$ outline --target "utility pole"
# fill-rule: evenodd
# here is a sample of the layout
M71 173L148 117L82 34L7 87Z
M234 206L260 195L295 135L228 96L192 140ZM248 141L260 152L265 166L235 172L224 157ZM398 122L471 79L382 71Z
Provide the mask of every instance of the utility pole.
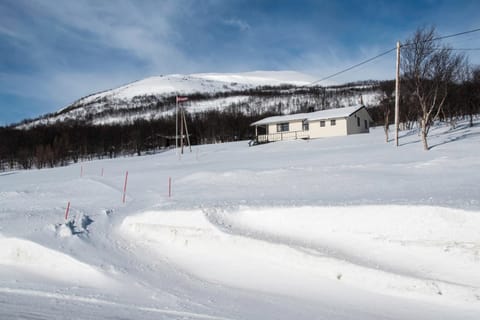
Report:
M399 115L400 83L400 43L401 42L397 41L396 70L396 74L395 95L395 144L397 148L399 144L398 140L399 128Z
M183 154L184 137L183 132L184 132L184 128L183 123L184 125L183 118L183 109L181 105L180 107L180 140L181 150L181 154Z
M178 154L178 96L176 96L176 107L175 111L176 115L176 120L175 133L176 151Z

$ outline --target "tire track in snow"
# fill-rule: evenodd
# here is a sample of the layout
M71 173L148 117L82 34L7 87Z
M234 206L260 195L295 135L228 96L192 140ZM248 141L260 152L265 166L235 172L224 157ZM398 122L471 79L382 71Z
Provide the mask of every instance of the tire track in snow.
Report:
M249 289L271 292L282 292L295 295L289 288L298 288L298 296L326 294L321 288L326 285L332 285L332 281L367 291L380 294L404 297L415 297L441 303L476 303L479 288L447 282L439 278L432 280L388 271L381 268L371 268L333 257L327 253L313 252L307 248L301 250L298 246L282 243L285 239L273 239L257 238L247 231L239 235L230 230L235 221L222 221L212 222L203 210L162 212L161 216L154 212L148 212L135 216L131 216L124 220L122 227L134 239L157 251L161 256L165 256L185 270L209 281ZM268 252L268 255L259 255L255 252ZM281 284L273 278L282 279ZM252 274L258 276L251 279ZM451 301L445 300L446 295ZM243 265L240 269L235 266Z
M321 238L302 237L301 234L292 235L279 229L276 233L273 228L258 228L262 225L236 219L236 214L224 210L208 209L203 210L207 220L221 232L237 236L254 239L274 245L283 245L308 255L320 258L333 259L346 266L350 266L358 271L363 270L373 276L378 276L402 279L406 282L412 282L414 288L424 286L432 288L439 296L448 292L463 291L471 301L480 301L480 288L474 283L457 280L456 281L442 278L438 278L415 270L403 269L397 266L383 264L381 260L361 256L345 250L330 241L322 244ZM478 257L478 249L474 242L429 241L419 240L411 242L421 248L429 248L446 247L445 251L457 249L463 249L477 261ZM381 239L384 246L399 242L401 246L405 246L406 240L395 240L395 238L386 237ZM441 218L446 219L445 212ZM343 276L340 272L338 280ZM466 243L471 245L467 247L463 244ZM251 208L246 210L256 210ZM459 218L455 214L455 219ZM390 250L396 249L392 247Z
M234 320L231 318L221 317L198 313L150 307L135 305L123 304L119 302L115 302L97 298L90 297L86 297L64 294L41 291L37 290L21 289L16 289L5 287L0 287L0 294L19 295L45 299L55 299L67 301L72 301L89 304L109 306L119 308L142 311L166 315L181 317L186 317L192 319L226 320ZM0 301L0 305L4 302Z

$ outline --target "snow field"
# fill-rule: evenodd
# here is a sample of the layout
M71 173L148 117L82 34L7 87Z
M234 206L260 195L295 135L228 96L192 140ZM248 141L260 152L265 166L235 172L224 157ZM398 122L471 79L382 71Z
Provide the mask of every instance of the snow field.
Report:
M431 130L432 151L424 152L417 132L401 132L400 149L385 143L382 128L373 128L370 134L305 141L292 141L249 147L247 142L198 146L181 157L172 150L154 155L90 161L59 168L3 173L0 177L0 318L146 319L211 318L246 319L478 319L480 305L479 252L480 248L479 125L470 128L460 122L455 130L442 125ZM126 204L122 203L123 185L127 169L129 173ZM173 196L168 198L168 177L173 181ZM68 222L63 218L68 200L71 204Z

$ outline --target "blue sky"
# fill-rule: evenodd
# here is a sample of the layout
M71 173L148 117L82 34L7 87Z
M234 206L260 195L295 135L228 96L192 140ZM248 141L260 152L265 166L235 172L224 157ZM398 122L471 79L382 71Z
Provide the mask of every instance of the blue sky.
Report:
M406 39L420 26L435 25L440 36L480 28L480 1L418 1L277 0L179 0L165 1L119 0L113 1L79 0L0 0L0 126L58 110L85 95L114 87L149 76L174 73L219 72L237 72L259 70L295 70L321 78L394 47L396 41ZM394 77L394 53L332 80L339 82L363 79L385 79ZM466 48L480 48L480 32L448 40L451 47ZM468 53L471 63L480 64L480 52L472 50Z

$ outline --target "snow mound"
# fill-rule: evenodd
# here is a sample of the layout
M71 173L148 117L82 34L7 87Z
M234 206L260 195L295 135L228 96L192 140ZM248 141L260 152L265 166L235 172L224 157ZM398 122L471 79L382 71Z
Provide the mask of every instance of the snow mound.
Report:
M237 287L310 299L343 289L347 286L354 290L365 290L377 294L434 300L447 303L480 303L480 275L478 271L480 244L480 217L477 213L434 207L367 206L363 207L311 207L289 208L242 208L236 212L207 210L157 212L151 211L125 218L121 228L125 235L134 241L144 245L163 258L189 273L212 282Z
M101 286L109 280L101 273L89 265L75 259L68 255L48 248L31 241L17 238L0 238L0 266L5 266L46 278L65 282L86 284L92 286Z

